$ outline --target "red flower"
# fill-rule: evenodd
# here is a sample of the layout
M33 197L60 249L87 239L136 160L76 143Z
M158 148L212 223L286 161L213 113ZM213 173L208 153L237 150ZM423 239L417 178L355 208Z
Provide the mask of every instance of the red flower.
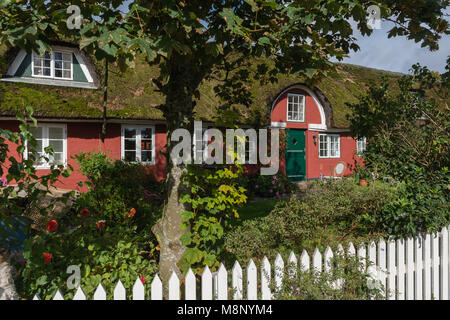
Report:
M129 213L127 213L125 217L134 217L134 216L136 212L137 211L133 208L132 208Z
M142 283L145 284L146 283L146 279L141 275L139 277Z
M43 253L44 264L45 264L49 263L52 259L52 254L48 253Z
M99 221L98 221L96 225L97 225L97 229L98 229L100 230L105 228L105 220L101 220Z
M83 209L80 211L80 215L84 216L85 217L89 215L89 210L87 209Z
M46 228L48 232L53 232L57 230L58 226L58 224L56 220L51 220L49 221L48 222Z

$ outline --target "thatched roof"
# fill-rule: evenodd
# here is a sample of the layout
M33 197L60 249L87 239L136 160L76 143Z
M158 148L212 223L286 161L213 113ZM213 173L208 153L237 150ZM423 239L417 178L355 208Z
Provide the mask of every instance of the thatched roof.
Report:
M10 83L0 81L0 116L12 116L30 106L34 108L36 117L75 119L102 119L102 109L103 89L95 90L75 88L57 87L20 83ZM163 120L162 112L154 107L164 102L162 95L156 91L151 79L157 76L157 68L149 66L144 59L138 59L135 68L121 74L116 66L111 68L109 78L108 119L144 119ZM344 128L349 127L345 116L350 112L345 103L356 102L358 97L366 91L370 81L379 82L384 75L392 80L393 85L402 74L379 70L348 64L338 64L336 73L325 78L317 84L315 90L323 95L323 99L331 105L332 114L331 127ZM273 101L284 88L297 83L303 83L304 79L288 75L281 75L276 83L261 85L258 81L252 85L251 90L255 98L254 103L251 110L241 112L241 123L251 123L260 118L261 124L270 122L270 108ZM197 103L195 110L195 118L213 122L220 102L213 89L215 85L214 80L201 84L201 98ZM0 47L0 55L7 58L6 49ZM102 66L95 62L101 80ZM6 64L0 70L1 74L6 74Z

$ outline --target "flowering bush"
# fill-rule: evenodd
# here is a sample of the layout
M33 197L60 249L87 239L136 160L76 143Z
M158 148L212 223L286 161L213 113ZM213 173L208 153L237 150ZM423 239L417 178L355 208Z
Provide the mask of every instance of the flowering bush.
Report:
M71 289L66 285L71 283L67 269L71 265L79 266L81 273L81 285L88 298L92 296L99 283L111 294L119 278L125 287L130 289L138 277L144 282L151 281L153 275L157 272L158 250L156 238L151 231L151 227L160 216L161 199L152 195L161 195L162 186L144 172L140 166L119 161L114 162L100 152L93 154L82 154L77 157L87 179L84 183L88 186L89 190L75 199L72 208L46 221L46 231L26 241L24 255L26 263L17 265L18 275L16 285L20 294L24 297L30 298L36 293L43 299L51 297L59 287L70 299L77 288Z
M16 283L19 293L24 297L30 298L37 293L43 300L52 297L58 288L69 298L73 297L76 289L67 287L70 283L67 268L72 265L79 266L81 273L81 285L88 298L92 296L100 282L110 295L119 278L126 288L131 288L138 277L142 280L151 281L152 277L157 271L157 255L156 240L148 227L139 229L129 212L124 212L122 216L122 223L114 223L99 219L95 214L83 215L73 211L63 214L48 222L48 232L30 239L26 240L24 253L25 263L17 265L18 277Z

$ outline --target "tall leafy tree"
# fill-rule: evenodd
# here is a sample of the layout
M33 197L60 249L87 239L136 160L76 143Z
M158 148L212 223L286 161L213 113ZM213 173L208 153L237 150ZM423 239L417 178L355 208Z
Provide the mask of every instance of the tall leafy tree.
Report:
M234 104L250 106L252 97L246 85L250 77L246 67L246 62L266 58L258 66L256 76L263 81L275 81L278 73L291 73L317 80L333 68L330 58L342 59L352 50L359 50L349 20L354 19L357 28L364 36L373 33L366 23L368 6L376 4L380 7L382 17L395 22L395 26L389 31L389 36L405 36L418 42L432 50L436 50L442 33L448 33L448 23L445 19L444 12L450 1L411 0L407 1L383 0L378 1L360 0L295 0L291 1L277 0L184 0L124 1L120 0L100 1L73 0L71 4L79 6L84 19L81 30L72 30L67 27L67 3L41 0L3 0L0 12L0 41L8 45L42 52L48 48L51 40L62 39L78 42L83 49L99 58L118 62L122 68L131 67L138 51L146 56L148 63L159 67L159 77L152 80L166 99L160 107L167 122L168 134L179 127L192 129L194 106L200 97L199 84L212 77L220 80L215 92L224 99L221 108L228 109ZM167 185L169 192L162 219L152 228L159 240L161 249L160 272L163 280L167 280L172 270L179 272L176 265L185 250L179 239L184 231L180 229L184 205L178 201L179 195L188 191L180 182L180 177L185 169L183 165L173 165L169 161ZM125 14L119 10L127 5L129 10ZM167 151L169 155L173 145L168 141Z

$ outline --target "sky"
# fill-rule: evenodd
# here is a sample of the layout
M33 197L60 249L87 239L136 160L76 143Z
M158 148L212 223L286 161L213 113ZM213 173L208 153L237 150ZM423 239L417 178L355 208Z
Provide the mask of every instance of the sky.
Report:
M363 36L357 30L353 33L357 39L357 43L360 47L360 50L356 52L350 52L349 58L346 58L341 62L354 64L379 69L405 73L408 73L412 65L418 62L423 66L427 66L430 70L437 71L441 73L445 72L446 60L450 53L450 35L444 35L439 42L439 50L431 52L426 48L421 48L421 43L415 43L414 40L409 40L403 36L399 36L388 39L387 33L392 27L392 22L381 21L381 29L375 29L370 36Z

